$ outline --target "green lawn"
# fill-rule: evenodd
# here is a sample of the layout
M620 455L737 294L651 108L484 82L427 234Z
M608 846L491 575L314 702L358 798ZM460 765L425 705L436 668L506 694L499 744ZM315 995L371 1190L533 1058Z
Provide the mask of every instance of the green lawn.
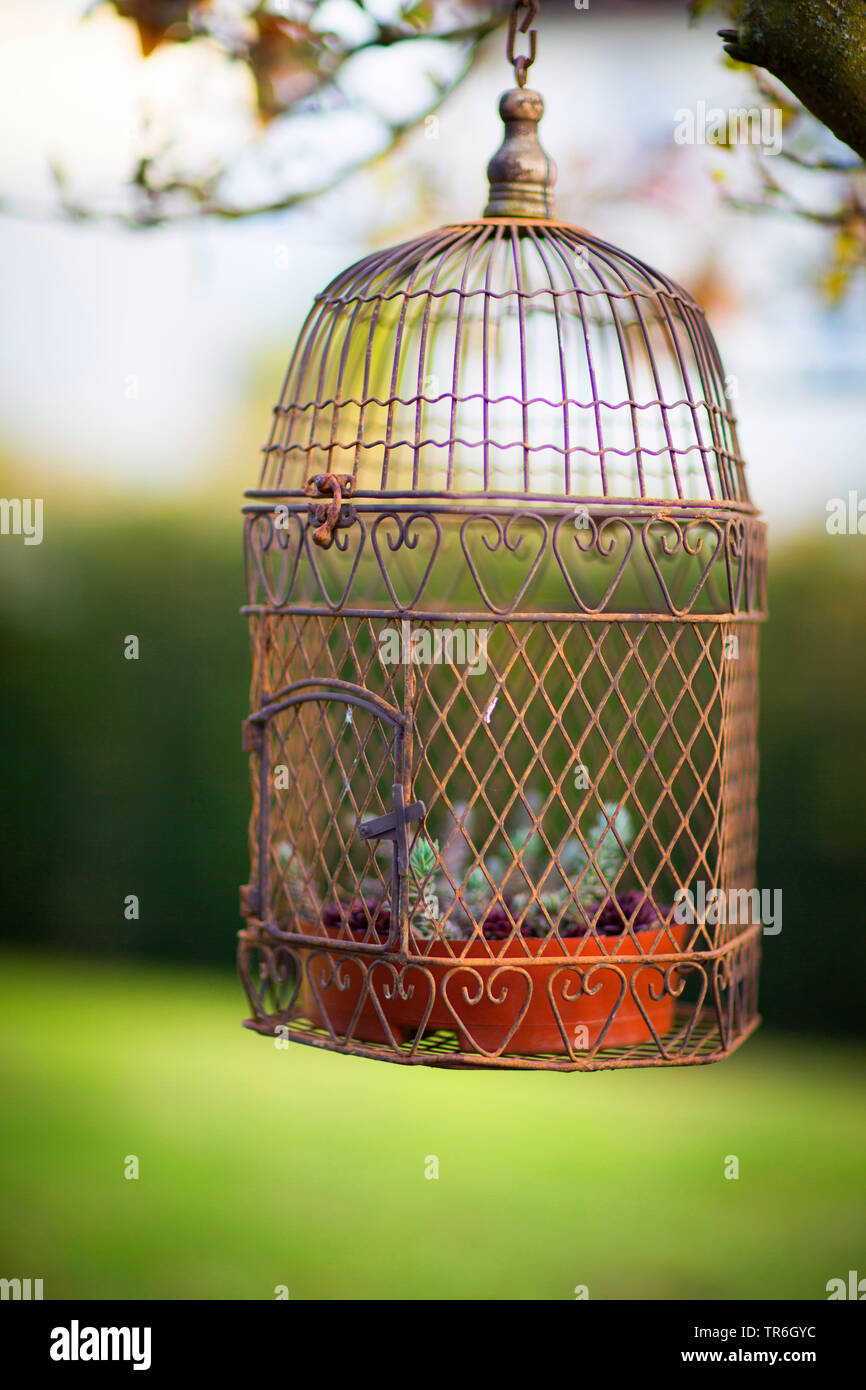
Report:
M824 1298L827 1279L866 1267L866 1112L862 1101L865 1050L759 1035L731 1060L716 1067L586 1075L461 1073L390 1066L295 1046L283 1051L239 1027L244 1010L240 988L224 977L166 969L102 966L18 955L0 957L3 1137L1 1276L43 1277L46 1298L272 1298L277 1284L302 1298L572 1298L575 1285L588 1285L591 1298ZM124 1159L134 1153L141 1163L138 1182L123 1178ZM727 1154L739 1158L739 1181L722 1176ZM439 1157L439 1180L424 1178L426 1156Z

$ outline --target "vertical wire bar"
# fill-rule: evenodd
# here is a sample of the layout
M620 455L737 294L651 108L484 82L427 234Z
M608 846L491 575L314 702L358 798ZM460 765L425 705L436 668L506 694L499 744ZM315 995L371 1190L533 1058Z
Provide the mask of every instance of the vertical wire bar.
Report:
M684 329L694 357L695 349L692 325L687 317L685 308L678 303L678 315L672 314L666 296L660 295L659 300L666 318L675 354L682 376L683 386L689 403L709 497L713 501L717 496L709 461L709 451L704 441L699 412L699 407L693 389L691 379L679 341L678 326ZM696 359L699 380L701 376L700 367Z
M460 378L460 364L463 336L464 313L466 305L466 286L474 258L479 254L489 237L488 229L484 228L467 253L459 286L457 320L455 328L452 371L450 420L446 472L446 488L450 491L454 482L453 466L454 462L454 449L457 430L457 418Z
M605 445L600 406L600 397L593 354L592 337L586 315L582 285L575 273L570 254L572 243L560 230L550 237L552 247L558 255L572 283L580 320L590 386L598 450L597 460L601 482L602 496L608 496L605 462ZM575 245L584 250L588 242L575 234Z
M488 254L488 259L484 282L483 310L482 357L483 433L483 488L486 493L490 487L490 399L489 366L491 358L490 339L490 306L492 294L491 283L495 265L500 254L503 241L503 226L500 222L495 229L493 241Z
M569 405L566 366L565 341L565 327L562 322L555 276L545 250L547 240L543 227L537 230L530 225L528 231L540 261L546 272L550 286L556 332L562 404L562 413L564 476L563 484L566 496L571 494L571 461Z
M634 446L634 463L637 474L639 494L641 498L647 496L643 467L639 425L629 359L629 352L618 307L618 293L605 283L600 266L605 265L619 277L623 285L623 297L632 303L635 292L624 275L622 268L616 265L605 252L599 253L594 246L596 252L589 270L598 282L601 291L606 297L606 306L609 312L619 350L628 397L627 403L629 408Z
M525 290L522 269L522 251L520 243L520 233L512 223L509 232L516 286L519 331L521 386L522 398L521 402L523 466L523 483L525 492L530 490L530 453L526 369L526 331L524 298Z

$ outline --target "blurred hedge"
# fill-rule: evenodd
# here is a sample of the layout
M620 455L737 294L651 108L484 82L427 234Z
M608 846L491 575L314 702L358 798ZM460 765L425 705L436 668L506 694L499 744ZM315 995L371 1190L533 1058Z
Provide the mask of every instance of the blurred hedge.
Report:
M246 879L247 767L239 736L247 701L248 665L239 520L227 515L225 523L191 513L106 512L90 520L46 507L46 535L41 547L25 547L16 536L0 539L0 639L3 655L2 710L7 827L0 848L5 903L1 931L5 940L106 955L205 960L233 965L238 885ZM866 550L858 537L823 538L782 548L771 557L771 621L764 633L760 884L785 893L782 935L766 939L762 1004L766 1020L790 1028L835 1033L863 1032L865 962L863 788L866 777L866 656ZM132 633L140 639L140 660L124 660L123 639ZM140 919L124 919L124 897L140 897Z
M246 879L247 757L241 752L240 725L246 711L248 668L246 622L238 615L244 587L239 525L222 534L188 516L103 516L91 525L64 519L46 505L46 536L41 548L2 544L3 723L8 732L5 770L13 821L0 849L8 902L2 930L7 938L103 953L232 961L238 884ZM127 894L140 896L140 918L127 922L122 908ZM133 633L140 639L139 660L124 659L124 638Z

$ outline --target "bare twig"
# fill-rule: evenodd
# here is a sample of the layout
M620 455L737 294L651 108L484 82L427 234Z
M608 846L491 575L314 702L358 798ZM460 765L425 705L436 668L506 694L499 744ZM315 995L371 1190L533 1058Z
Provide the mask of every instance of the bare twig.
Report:
M339 80L348 62L360 52L393 47L422 40L465 49L464 62L451 84L439 87L433 100L410 121L385 121L377 114L384 133L383 147L372 159L366 158L339 169L313 188L289 191L251 204L238 205L225 201L219 192L231 168L223 165L198 178L160 177L157 155L141 155L126 188L135 200L133 207L102 208L73 198L65 172L55 164L52 169L59 196L56 206L37 210L14 198L0 196L0 214L45 220L62 218L141 229L206 217L234 221L292 210L333 190L360 168L373 164L398 147L410 132L438 110L451 90L461 81L472 66L481 42L503 22L501 7L476 22L439 30L410 25L376 22L372 34L352 46L328 44L323 50L327 65L310 69L316 88L281 110L277 119L284 120L303 107L314 93L318 99L330 92L342 97ZM217 42L229 60L250 60L250 44L230 34L209 34L199 15L195 35L205 34ZM356 5L372 20L363 0L355 0Z

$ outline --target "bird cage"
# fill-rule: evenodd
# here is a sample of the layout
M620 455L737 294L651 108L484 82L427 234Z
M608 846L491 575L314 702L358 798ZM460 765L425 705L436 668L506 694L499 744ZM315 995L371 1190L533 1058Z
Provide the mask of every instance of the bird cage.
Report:
M244 741L252 767L251 880L241 891L240 973L253 1011L247 1026L267 1036L405 1064L571 1070L709 1062L724 1058L755 1029L761 925L754 912L758 621L763 617L765 533L749 495L719 351L699 306L682 287L630 255L552 216L553 167L537 141L542 99L524 86L528 59L515 59L519 85L500 100L505 141L489 165L490 197L483 216L370 255L339 275L317 298L302 330L275 413L258 487L245 495L245 540L253 677Z

